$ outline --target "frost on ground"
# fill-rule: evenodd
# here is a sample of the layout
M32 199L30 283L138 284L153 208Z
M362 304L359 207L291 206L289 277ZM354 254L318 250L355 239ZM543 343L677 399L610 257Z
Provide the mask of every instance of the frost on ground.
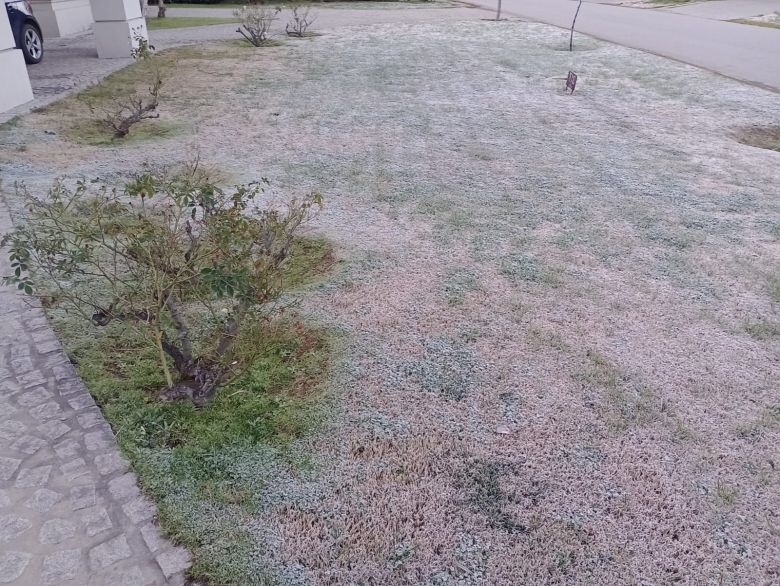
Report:
M160 113L186 130L178 134L119 147L85 147L45 133L68 123L51 112L36 113L1 131L3 175L42 188L57 174L125 174L145 160L180 162L197 149L202 160L240 182L266 175L281 190L322 189L327 206L316 229L335 241L344 269L310 292L305 302L315 319L344 331L348 347L332 383L337 409L323 429L294 447L314 463L304 471L281 464L276 453L243 447L230 454L236 484L256 495L255 511L234 511L222 530L209 509L194 507L185 516L216 544L200 553L229 559L238 583L319 584L777 584L780 580L780 248L779 153L737 143L732 129L778 123L780 108L776 95L660 58L578 36L574 54L565 52L566 34L540 24L475 22L368 26L249 54L215 45L184 53ZM219 536L240 529L250 535L241 555L232 555ZM187 486L160 504L167 513L185 506ZM570 68L580 75L575 95L563 94L563 79Z

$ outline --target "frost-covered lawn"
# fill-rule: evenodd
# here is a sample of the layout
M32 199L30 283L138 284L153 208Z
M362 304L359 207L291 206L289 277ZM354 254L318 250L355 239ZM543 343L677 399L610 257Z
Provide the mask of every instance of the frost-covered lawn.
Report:
M650 55L578 37L574 54L563 51L566 33L539 24L475 22L358 27L257 52L220 43L179 50L158 123L175 132L143 132L124 145L88 146L72 128L80 105L72 101L24 118L1 132L3 176L43 189L56 174L120 177L150 159L176 164L194 155L237 182L267 176L281 193L321 189L327 205L312 233L333 241L340 266L326 279L303 291L303 309L311 323L335 333L346 345L325 386L332 399L325 421L287 442L245 441L204 456L201 467L219 467L224 483L168 482L160 478L180 446L130 446L145 484L155 491L165 526L194 550L200 572L218 584L605 584L768 584L780 581L780 458L780 244L779 153L740 144L735 132L780 121L777 95ZM581 76L574 96L562 93L563 79L570 68Z

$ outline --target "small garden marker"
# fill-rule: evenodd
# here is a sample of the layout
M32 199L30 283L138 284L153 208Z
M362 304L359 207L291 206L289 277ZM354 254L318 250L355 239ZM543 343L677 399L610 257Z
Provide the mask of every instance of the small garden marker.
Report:
M577 74L572 71L569 71L567 76L565 90L571 90L571 94L574 93L578 77Z

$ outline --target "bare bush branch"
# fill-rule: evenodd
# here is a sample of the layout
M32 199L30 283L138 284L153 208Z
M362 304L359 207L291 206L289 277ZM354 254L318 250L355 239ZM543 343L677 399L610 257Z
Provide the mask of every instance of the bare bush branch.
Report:
M257 5L244 6L234 12L234 16L239 19L240 25L236 32L240 33L252 46L259 47L268 43L268 35L271 27L281 9L279 8L273 8Z
M311 8L308 6L292 6L292 19L286 26L286 34L289 36L304 37L307 31L316 19L316 16L311 14Z

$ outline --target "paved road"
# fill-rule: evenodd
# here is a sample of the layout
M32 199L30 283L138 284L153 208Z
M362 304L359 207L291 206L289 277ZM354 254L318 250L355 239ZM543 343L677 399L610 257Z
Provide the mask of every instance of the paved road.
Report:
M765 28L697 17L661 10L638 9L605 4L585 3L577 22L577 30L608 41L643 50L705 68L741 80L780 90L780 29ZM577 5L575 0L503 0L503 11L506 16L516 16L568 28ZM475 5L495 9L495 0L471 0Z

